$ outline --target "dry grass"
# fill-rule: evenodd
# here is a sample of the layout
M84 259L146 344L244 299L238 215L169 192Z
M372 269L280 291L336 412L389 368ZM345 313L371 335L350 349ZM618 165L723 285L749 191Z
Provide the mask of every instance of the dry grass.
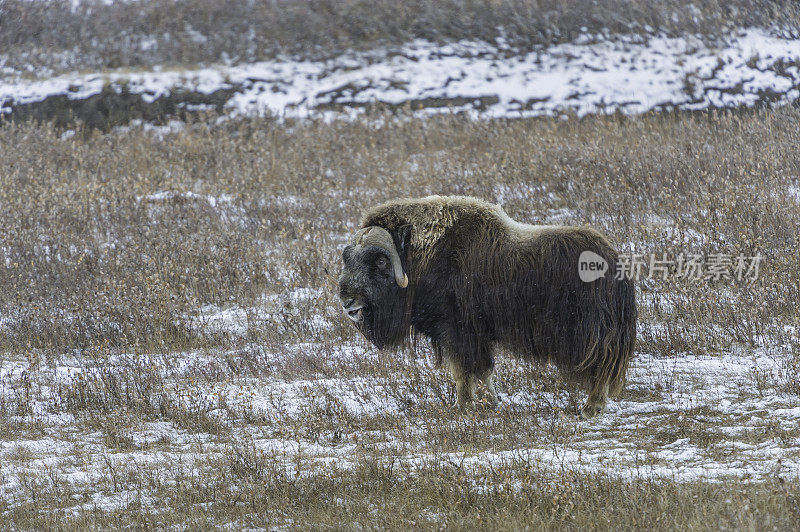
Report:
M235 528L262 527L266 529L365 529L548 530L578 529L609 530L632 529L668 530L743 529L792 530L796 524L796 485L773 482L756 486L733 486L643 481L625 482L601 476L565 475L560 478L546 477L534 469L497 468L476 479L477 486L461 476L458 465L444 462L427 464L410 475L365 459L355 469L346 471L329 470L327 474L299 480L285 472L282 464L260 455L249 455L247 450L236 450L225 462L212 464L201 472L189 469L171 471L178 487L155 492L169 505L170 513L156 512L134 499L128 507L111 513L85 511L75 518L58 511L44 514L29 506L12 511L12 516L36 516L18 522L27 527L116 528L126 526L157 529L177 523L193 529L208 529L227 524ZM132 489L149 490L153 478L126 479ZM503 490L503 482L512 475L521 478L519 490Z
M163 138L137 128L104 135L95 132L63 139L47 126L11 124L0 129L0 171L0 368L0 403L1 515L16 528L161 527L407 528L594 529L794 528L799 516L796 475L777 470L770 481L716 482L653 479L650 467L668 466L658 452L684 438L702 455L721 462L741 456L725 442L774 445L794 453L799 431L762 410L727 414L691 403L692 377L665 372L656 380L638 380L625 394L632 403L672 396L687 404L674 412L644 413L634 426L580 424L571 417L582 397L552 371L502 362L499 385L506 398L503 408L455 415L447 405L453 392L446 376L431 369L428 350L377 355L340 318L333 286L341 247L365 206L390 198L438 193L469 194L501 202L512 216L526 222L591 224L607 232L618 246L643 252L760 253L766 257L757 283L642 280L638 285L641 314L639 356L669 361L679 354L795 353L774 373L755 366L739 393L748 402L798 392L797 337L786 327L800 324L797 226L800 222L797 108L774 111L478 122L455 116L423 120L370 114L355 122L280 124L268 119L196 123ZM595 433L646 454L632 475L552 468L535 456L501 454L537 446L568 454ZM223 309L233 309L241 323L216 323Z
M324 296L309 307L269 316L263 328L253 327L254 340L276 346L303 335L323 339L349 332L344 328L317 330L305 319L311 311L338 323L330 298L331 276L338 272L338 250L364 207L388 198L436 193L473 195L502 203L512 216L524 221L590 224L605 230L621 248L633 244L639 253L761 253L765 257L757 283L647 279L640 283L643 318L640 349L650 353L709 352L757 343L769 332L777 343L789 341L782 326L798 321L798 201L790 188L800 177L795 109L776 111L634 118L473 122L455 116L428 121L392 120L375 127L375 116L353 123L279 125L269 120L237 122L214 128L202 123L162 139L141 130L60 140L46 127L10 125L0 130L0 143L16 148L1 152L0 221L5 267L0 270L0 311L7 320L1 342L6 349L113 347L155 349L226 345L226 338L198 336L193 315L203 305L252 307L262 294L283 294L296 287L322 288Z
M23 71L135 67L165 64L190 64L224 61L251 61L287 54L317 58L329 57L346 49L368 49L377 45L402 43L415 38L443 41L478 39L493 42L501 36L512 45L527 50L539 45L572 40L582 34L698 34L711 38L720 37L737 28L753 26L771 27L787 35L797 35L800 22L796 6L781 0L690 1L598 0L393 0L233 1L143 0L107 3L100 0L82 0L76 7L71 0L32 2L25 0L1 0L0 5L0 48L5 65Z

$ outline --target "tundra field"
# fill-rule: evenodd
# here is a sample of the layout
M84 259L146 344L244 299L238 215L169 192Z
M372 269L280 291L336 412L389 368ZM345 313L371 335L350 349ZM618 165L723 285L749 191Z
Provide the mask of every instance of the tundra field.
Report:
M134 526L138 527L399 528L680 528L791 529L800 520L800 342L798 338L799 110L787 107L776 110L554 120L474 121L457 115L419 120L375 115L356 121L281 123L267 119L196 123L161 138L141 128L63 138L47 126L8 125L0 130L2 181L2 330L0 511L6 524L19 528ZM502 203L513 218L532 223L589 224L606 232L620 250L764 255L757 282L642 279L637 283L640 320L637 351L625 392L596 420L581 422L575 417L584 395L561 381L556 372L500 358L497 367L501 407L455 412L450 377L433 367L433 356L424 340L411 350L379 354L345 322L334 287L342 250L364 208L385 199L434 193L470 194Z
M797 530L800 517L800 10L789 2L645 0L461 0L228 2L48 0L0 0L0 529L408 529L563 530L671 529ZM731 256L731 278L684 278L673 270L637 279L638 336L627 385L602 416L583 422L577 415L587 396L552 368L532 366L501 352L495 369L500 405L454 410L454 386L425 339L394 351L379 352L357 333L342 312L337 290L342 248L352 239L364 210L387 200L433 194L470 195L500 204L513 219L532 224L589 225L603 232L621 253L660 258ZM737 280L735 260L760 255L758 275Z

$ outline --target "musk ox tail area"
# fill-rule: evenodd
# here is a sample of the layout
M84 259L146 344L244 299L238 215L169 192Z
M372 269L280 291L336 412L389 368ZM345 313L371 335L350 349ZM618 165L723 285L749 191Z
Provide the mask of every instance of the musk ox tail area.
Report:
M614 396L620 393L625 383L625 376L634 352L637 315L634 284L630 278L617 279L614 275L614 263L609 276L598 281L595 287L595 308L597 312L593 319L587 320L584 325L588 330L583 331L586 340L583 360L576 369L580 372L585 372L590 379L590 396L607 395ZM603 390L607 385L607 391Z

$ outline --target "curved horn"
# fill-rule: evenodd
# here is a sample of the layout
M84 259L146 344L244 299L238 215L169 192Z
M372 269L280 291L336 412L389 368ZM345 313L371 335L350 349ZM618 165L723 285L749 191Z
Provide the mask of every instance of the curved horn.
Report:
M396 283L402 288L408 287L408 278L403 270L401 261L393 239L390 233L384 228L377 226L371 226L361 229L356 233L355 240L356 245L368 246L373 245L381 248L385 250L390 259Z

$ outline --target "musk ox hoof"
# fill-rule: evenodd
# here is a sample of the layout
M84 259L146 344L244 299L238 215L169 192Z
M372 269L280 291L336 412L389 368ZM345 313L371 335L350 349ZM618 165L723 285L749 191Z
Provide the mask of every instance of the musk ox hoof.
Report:
M459 401L457 400L451 405L453 409L460 411L462 411L466 410L473 405L471 401Z
M582 409L580 413L580 418L587 420L595 417L601 414L605 409L605 403L587 403Z
M500 406L500 400L497 398L488 397L478 400L469 400L465 399L460 401L457 400L451 405L454 409L462 411L472 408L480 409L497 410Z
M497 409L500 407L501 403L499 399L495 398L496 399L489 399L487 400L483 403L487 408L492 409Z
M498 410L500 406L498 402L493 402L489 400L485 399L480 400L475 402L474 406L476 410L487 412L492 412Z
M483 407L490 409L496 409L500 407L501 402L498 396L494 393L490 392L484 397L480 400L479 404Z

